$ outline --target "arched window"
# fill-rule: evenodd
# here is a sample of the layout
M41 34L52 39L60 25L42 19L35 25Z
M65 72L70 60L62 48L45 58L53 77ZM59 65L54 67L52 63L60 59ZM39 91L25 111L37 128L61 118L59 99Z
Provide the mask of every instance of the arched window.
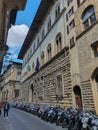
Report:
M48 44L47 50L47 54L48 60L51 59L52 56L51 51L52 53L51 44Z
M44 51L42 51L41 56L41 65L45 64L44 63Z
M56 52L58 53L62 48L62 38L61 33L58 33L55 40L56 42Z
M82 15L82 19L84 27L85 28L87 28L93 24L96 20L95 11L93 5L92 5L88 7L87 7L85 11L84 11Z
M56 6L55 15L55 19L57 19L60 15L60 4L58 4L57 8Z

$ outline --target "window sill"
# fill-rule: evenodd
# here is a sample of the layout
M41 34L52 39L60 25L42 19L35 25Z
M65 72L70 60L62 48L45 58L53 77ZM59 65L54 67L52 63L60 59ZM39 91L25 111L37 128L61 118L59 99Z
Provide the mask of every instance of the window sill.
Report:
M80 34L76 37L76 41L77 40L85 34L97 24L98 24L98 19L97 21L87 28L83 31L82 30L81 34Z

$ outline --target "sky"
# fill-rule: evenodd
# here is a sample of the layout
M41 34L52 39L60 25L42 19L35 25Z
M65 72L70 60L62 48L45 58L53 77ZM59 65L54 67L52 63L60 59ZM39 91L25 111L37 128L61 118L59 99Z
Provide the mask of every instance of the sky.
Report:
M25 11L18 11L17 14L15 25L12 25L8 32L7 44L9 48L8 52L12 53L10 54L12 55L8 57L14 61L23 63L22 62L22 61L17 59L19 53L24 41L29 30L31 24L33 20L37 10L41 1L42 0L27 0L26 6L24 10Z

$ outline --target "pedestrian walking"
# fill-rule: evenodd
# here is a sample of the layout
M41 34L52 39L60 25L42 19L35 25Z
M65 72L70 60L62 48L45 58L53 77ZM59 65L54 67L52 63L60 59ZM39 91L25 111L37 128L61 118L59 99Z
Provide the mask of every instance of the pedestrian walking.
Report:
M2 112L3 102L1 100L0 102L0 118L2 114Z
M8 118L8 114L10 107L9 103L7 102L5 102L3 107L4 115L4 119L6 117L7 120Z

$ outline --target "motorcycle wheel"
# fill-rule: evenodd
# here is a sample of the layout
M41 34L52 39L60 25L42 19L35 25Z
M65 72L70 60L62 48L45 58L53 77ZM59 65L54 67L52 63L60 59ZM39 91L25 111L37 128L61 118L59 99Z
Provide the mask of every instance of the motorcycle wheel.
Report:
M80 130L90 130L88 127L87 128L83 128Z
M57 127L59 124L57 121L56 123Z
M62 127L63 128L67 127L66 126L63 122Z

